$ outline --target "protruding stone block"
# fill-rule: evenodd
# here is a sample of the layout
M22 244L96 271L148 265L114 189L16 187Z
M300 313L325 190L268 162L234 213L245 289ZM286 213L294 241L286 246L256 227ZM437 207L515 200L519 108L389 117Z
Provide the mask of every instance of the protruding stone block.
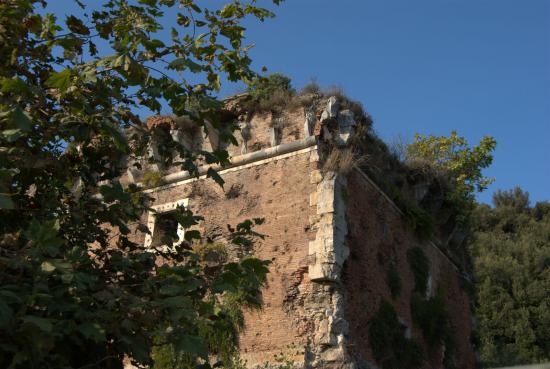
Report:
M355 132L355 128L356 124L354 117L354 113L350 110L345 109L339 112L337 120L338 124L338 130L337 134L335 138L338 145L346 145Z

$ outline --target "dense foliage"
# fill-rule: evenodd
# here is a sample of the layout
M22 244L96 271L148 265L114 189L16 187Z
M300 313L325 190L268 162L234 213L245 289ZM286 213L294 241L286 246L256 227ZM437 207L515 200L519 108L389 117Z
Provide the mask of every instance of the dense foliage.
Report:
M542 202L530 207L528 194L517 188L510 191L499 191L494 194L493 199L494 208L484 205L479 205L475 212L473 250L478 305L477 314L479 321L480 351L482 360L487 366L499 366L550 361L550 270L550 203Z
M483 176L482 170L488 167L492 162L493 158L492 153L497 145L494 137L486 136L481 139L478 145L470 147L466 139L454 131L448 136L437 136L431 135L424 137L417 133L413 142L407 146L405 157L407 164L413 167L421 168L444 180L451 188L447 196L447 200L458 214L457 221L464 222L475 204L474 197L475 193L485 190L494 179Z
M59 19L49 12L45 0L9 0L0 2L0 368L120 368L124 358L141 367L152 363L151 350L156 345L168 347L191 364L205 363L220 333L235 325L234 312L244 306L259 306L259 290L267 272L266 263L252 258L205 269L198 254L189 247L190 241L201 243L198 231L186 231L187 242L179 245L174 253L161 250L146 252L134 240L130 229L149 230L140 221L142 213L150 209L150 200L135 186L124 187L117 182L127 158L148 159L146 147L151 137L160 133L148 129L135 114L138 110L157 112L166 105L176 114L188 113L200 126L207 117L221 132L222 139L231 140L230 130L223 130L212 110L221 80L249 80L254 77L244 40L243 18L250 16L263 20L273 14L249 1L228 1L221 9L206 9L192 0L109 0L91 3L89 8L77 0L74 14ZM164 163L177 159L181 167L195 173L198 163L226 163L227 152L192 152L169 138L160 149ZM252 242L254 220L240 224L233 231L233 242L240 244ZM203 220L183 208L173 214L186 229ZM167 261L161 266L154 262L160 256ZM214 171L207 174L222 183ZM134 135L122 134L130 126ZM195 110L186 111L192 99Z
M411 162L426 162L434 168L442 171L456 182L459 191L468 194L484 190L494 179L483 177L482 170L490 165L493 157L489 154L495 149L496 141L490 136L483 137L478 146L472 148L468 147L468 143L464 137L460 137L454 130L449 137L443 136L436 136L430 135L424 138L417 133L413 142L407 147L407 159Z

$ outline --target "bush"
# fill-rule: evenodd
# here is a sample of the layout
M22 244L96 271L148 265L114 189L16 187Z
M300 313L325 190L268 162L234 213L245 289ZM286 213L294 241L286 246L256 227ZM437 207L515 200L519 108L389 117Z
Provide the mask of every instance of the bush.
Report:
M275 73L265 77L255 77L249 84L247 91L251 98L244 104L245 109L252 113L272 112L279 113L289 104L295 94L295 92L291 85L291 79L279 73Z
M300 94L302 95L309 94L314 94L318 95L321 94L321 87L314 81L312 81L307 84L300 90Z

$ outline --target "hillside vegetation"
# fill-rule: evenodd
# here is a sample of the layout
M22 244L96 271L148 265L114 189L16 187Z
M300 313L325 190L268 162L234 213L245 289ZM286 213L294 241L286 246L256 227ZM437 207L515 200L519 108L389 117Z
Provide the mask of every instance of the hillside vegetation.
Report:
M472 252L476 279L477 305L477 317L479 321L479 348L482 360L486 366L499 366L550 361L550 202L540 202L530 206L528 193L516 188L510 191L497 191L493 197L494 208L480 204L474 212Z

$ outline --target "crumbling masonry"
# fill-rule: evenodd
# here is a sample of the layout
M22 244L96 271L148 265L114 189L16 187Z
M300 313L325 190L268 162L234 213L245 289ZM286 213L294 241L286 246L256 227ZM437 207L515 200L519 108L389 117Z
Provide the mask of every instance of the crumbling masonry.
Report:
M167 212L178 204L183 204L207 219L201 232L212 241L224 242L226 225L262 216L267 220L257 230L268 236L250 251L257 257L271 261L267 284L263 292L263 309L259 312L247 312L245 330L240 338L240 352L248 367L260 366L281 354L299 368L383 368L383 363L377 362L369 342L368 327L382 300L391 302L403 327L404 334L417 340L426 352L422 368L442 368L446 346L429 347L422 333L412 320L410 302L414 287L414 276L407 259L407 249L420 246L430 261L430 280L426 297L444 289L444 301L454 333L455 365L459 368L474 368L476 359L470 341L472 321L469 297L461 287L462 273L440 248L437 241L421 241L411 232L398 208L353 161L327 167L326 162L332 150L353 150L355 137L364 133L350 110L341 109L335 97L325 98L310 106L293 108L276 115L271 113L250 115L238 109L238 97L226 102L240 126L239 146L228 146L232 166L218 170L225 182L224 189L203 176L198 179L174 168L129 169L122 181L139 183L147 170L163 170L162 185L148 189L158 213ZM222 146L212 126L206 138L200 133L186 133L173 118L156 118L149 124L166 124L173 138L190 146L210 149ZM401 292L398 297L392 296L388 283L388 268L392 265L401 279ZM155 216L149 213L143 221L155 232ZM139 233L137 239L147 247L153 240ZM156 149L152 146L149 153L154 156Z

